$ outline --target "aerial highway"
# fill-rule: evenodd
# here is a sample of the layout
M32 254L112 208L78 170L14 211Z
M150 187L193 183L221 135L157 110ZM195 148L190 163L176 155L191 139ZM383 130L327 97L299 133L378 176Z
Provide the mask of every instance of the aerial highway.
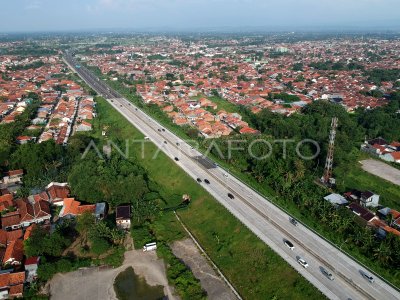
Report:
M400 299L399 291L355 261L308 228L297 222L291 222L291 217L285 212L241 181L222 168L208 160L209 166L205 163L201 163L202 154L197 150L160 124L118 93L109 87L106 83L76 61L71 53L65 52L64 61L92 88L101 95L120 113L154 143L159 146L161 150L195 180L229 211L303 276L308 280L330 299Z

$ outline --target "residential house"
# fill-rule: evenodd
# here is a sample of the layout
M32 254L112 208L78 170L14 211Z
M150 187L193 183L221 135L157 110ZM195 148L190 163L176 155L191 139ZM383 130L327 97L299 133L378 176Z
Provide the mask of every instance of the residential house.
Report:
M398 151L394 152L386 153L380 156L380 158L388 162L400 163L400 151Z
M27 227L34 223L42 223L51 218L50 207L49 202L41 200L36 202L31 202L27 199L16 199L15 202L16 210L3 215L1 221L3 229L10 230L14 230L18 229L22 227Z
M371 225L373 220L379 220L379 218L372 212L356 203L350 203L348 207L351 211L359 217L359 219L363 225Z
M339 194L337 194L333 193L333 194L328 195L324 197L324 201L325 200L329 202L336 207L346 205L348 204L348 202L344 197Z
M23 174L23 170L21 169L17 170L12 170L7 172L6 174L7 175L3 177L3 183L7 185L10 184L20 184L22 181Z
M366 191L362 192L357 190L353 190L349 192L347 192L344 194L347 199L358 203L362 206L365 207L377 207L379 204L379 200L380 196L370 191Z
M26 276L26 281L30 283L36 280L37 276L37 272L40 261L40 257L31 257L26 259L24 264Z
M2 195L0 197L0 212L7 211L5 210L12 209L14 204L13 201L13 195L9 193L8 194Z
M130 229L131 223L131 206L129 205L121 205L116 208L116 224L118 228L126 230Z
M24 254L23 245L23 241L20 239L13 241L9 244L7 245L5 253L2 261L3 265L12 265L14 266L23 264L22 263L22 262Z
M82 205L80 201L77 201L73 198L65 198L63 201L63 206L59 214L59 217L62 218L70 219L80 215L86 212L88 212L94 214L97 219L103 219L106 213L106 207L105 203L90 204L86 204Z
M81 123L77 125L76 130L78 132L87 131L91 131L92 129L92 124L89 123L85 121L81 121Z
M374 194L373 192L369 191L361 192L360 203L363 207L376 207L379 205L379 201L380 195Z
M46 190L50 198L50 203L54 205L61 206L63 205L63 199L68 197L70 193L70 190L67 183L65 183L51 182L50 184L46 186Z
M23 295L23 287L25 280L25 272L17 272L15 273L1 273L0 276L0 299L6 299L18 297L22 297Z

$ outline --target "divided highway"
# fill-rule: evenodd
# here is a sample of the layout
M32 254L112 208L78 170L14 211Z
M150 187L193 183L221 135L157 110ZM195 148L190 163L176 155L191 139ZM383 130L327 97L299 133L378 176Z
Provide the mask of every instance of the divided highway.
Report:
M400 299L400 292L370 272L312 231L300 224L294 225L290 222L290 216L242 182L218 166L207 168L196 159L200 153L160 124L109 87L105 83L84 67L78 66L71 53L65 53L64 60L81 78L99 94L106 98L111 105L181 167L188 174L201 185L218 201L254 233L330 299L385 299ZM308 263L307 268L303 267L298 261L300 257ZM372 275L375 279L372 283L362 274ZM293 247L288 247L284 241L290 241ZM322 272L325 270L332 274L332 278Z

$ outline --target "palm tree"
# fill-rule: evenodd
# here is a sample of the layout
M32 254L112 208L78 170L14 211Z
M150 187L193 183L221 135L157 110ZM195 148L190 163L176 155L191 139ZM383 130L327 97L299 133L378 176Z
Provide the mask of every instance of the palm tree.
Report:
M385 266L389 265L389 263L393 260L392 255L392 249L383 241L380 245L379 247L374 249L374 257L376 257L381 264Z
M364 232L361 230L356 230L356 231L352 238L353 242L358 246L361 246L363 244L364 240Z

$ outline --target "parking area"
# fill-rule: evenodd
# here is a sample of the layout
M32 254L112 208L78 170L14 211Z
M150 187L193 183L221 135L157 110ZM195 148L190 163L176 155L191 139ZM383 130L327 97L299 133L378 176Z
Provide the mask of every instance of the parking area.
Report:
M376 160L372 159L369 159L361 161L360 162L362 166L362 169L374 175L384 179L393 183L400 186L400 170L393 167L383 162Z

